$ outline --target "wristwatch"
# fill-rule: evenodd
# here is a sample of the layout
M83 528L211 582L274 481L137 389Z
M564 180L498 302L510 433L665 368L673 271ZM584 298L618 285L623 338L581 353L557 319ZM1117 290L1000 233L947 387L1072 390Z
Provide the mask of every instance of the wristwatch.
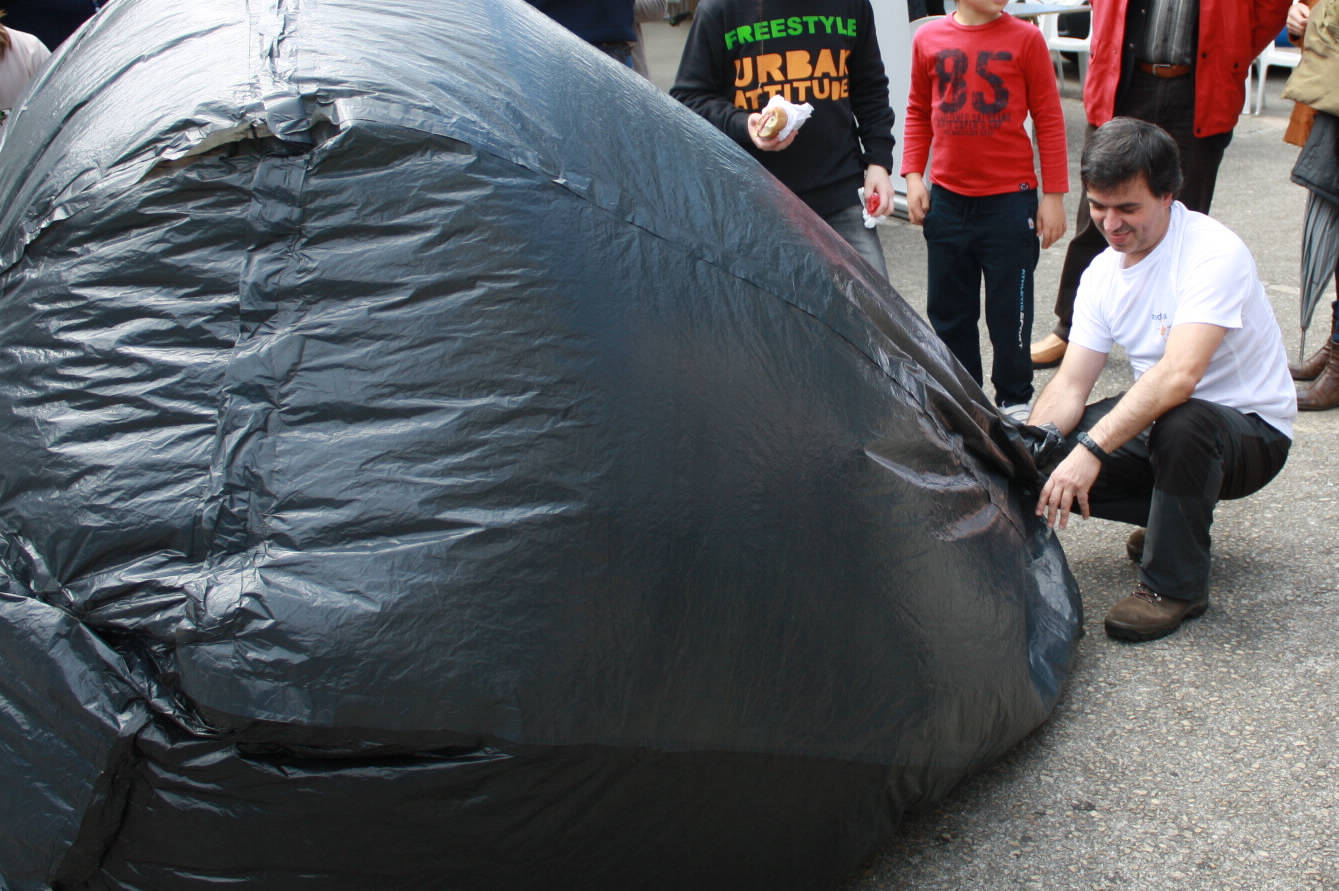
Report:
M1105 461L1110 455L1086 432L1081 432L1076 436L1076 441L1094 455L1101 461Z

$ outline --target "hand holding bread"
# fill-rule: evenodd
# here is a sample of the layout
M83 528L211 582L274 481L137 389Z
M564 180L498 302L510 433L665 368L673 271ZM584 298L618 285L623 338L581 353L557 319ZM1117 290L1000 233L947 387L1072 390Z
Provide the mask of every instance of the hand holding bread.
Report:
M813 113L813 107L807 103L799 105L792 104L779 95L773 95L761 111L748 115L748 131L753 144L758 148L765 151L775 151L784 149L790 145L801 124Z

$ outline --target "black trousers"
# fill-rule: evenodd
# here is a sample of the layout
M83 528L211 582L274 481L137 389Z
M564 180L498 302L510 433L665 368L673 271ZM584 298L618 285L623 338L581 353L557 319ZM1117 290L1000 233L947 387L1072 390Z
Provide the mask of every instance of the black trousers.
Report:
M988 196L964 196L937 185L932 187L930 207L923 226L928 258L927 315L936 333L979 385L984 381L978 328L983 280L986 323L993 351L992 380L997 405L1029 403L1033 394L1033 371L1029 350L1033 317L1033 278L1040 251L1035 222L1038 208L1038 194L1030 189Z
M1147 430L1109 455L1089 495L1091 513L1097 517L1148 527L1139 576L1148 587L1168 598L1195 600L1207 596L1210 566L1210 527L1218 500L1241 498L1260 490L1283 468L1292 440L1257 416L1195 398L1168 411ZM1078 433L1090 430L1119 401L1119 395L1088 405L1078 426L1068 439L1071 448Z
M1136 69L1118 96L1114 114L1149 121L1167 130L1178 145L1183 184L1177 196L1189 209L1208 214L1222 157L1232 137L1231 131L1202 138L1194 136L1194 74L1174 78L1158 78ZM1092 224L1086 195L1083 191L1076 214L1075 233L1068 246L1061 273L1054 310L1058 321L1053 331L1067 341L1072 321L1074 300L1080 278L1092 260L1108 246L1099 228ZM1089 124L1085 140L1090 139L1095 129Z

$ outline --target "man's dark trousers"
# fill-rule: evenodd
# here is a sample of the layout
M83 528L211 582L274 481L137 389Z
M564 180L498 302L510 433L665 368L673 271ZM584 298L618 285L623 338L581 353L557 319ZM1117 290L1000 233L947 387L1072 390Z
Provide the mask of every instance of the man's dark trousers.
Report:
M1201 399L1192 399L1166 412L1152 426L1108 456L1089 495L1090 511L1094 516L1148 527L1138 576L1150 589L1168 598L1196 601L1208 595L1210 563L1210 529L1217 501L1240 498L1258 491L1276 475L1285 463L1292 440L1257 416ZM1106 398L1087 407L1078 427L1068 437L1071 446L1077 433L1090 430L1122 397Z

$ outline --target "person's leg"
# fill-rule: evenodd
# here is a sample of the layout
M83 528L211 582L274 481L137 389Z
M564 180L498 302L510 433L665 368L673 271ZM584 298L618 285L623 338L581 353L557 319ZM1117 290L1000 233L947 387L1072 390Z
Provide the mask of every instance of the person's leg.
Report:
M1327 366L1333 346L1339 339L1339 299L1331 303L1332 314L1331 333L1324 341L1316 352L1306 359L1300 365L1289 363L1290 374L1293 379L1300 382L1308 382L1316 379ZM1336 288L1339 293L1339 274L1336 275Z
M884 277L887 278L887 267L881 243L877 233L877 228L864 227L862 210L856 203L824 217L827 223Z
M1089 493L1090 509L1093 516L1143 527L1147 524L1154 486L1154 476L1148 447L1149 431L1144 431L1111 453L1102 466L1101 472ZM1067 438L1067 450L1077 446L1077 434L1089 431L1117 404L1124 394L1119 394L1088 405L1079 423Z
M971 221L984 275L986 320L993 351L991 380L995 390L995 403L1000 406L1030 403L1033 393L1033 371L1030 353L1030 342L1033 317L1033 278L1040 249L1035 223L1038 203L1037 193L1030 190L990 197L987 209Z
M1242 497L1259 490L1281 470L1291 444L1289 439L1262 420L1213 403L1193 399L1167 412L1149 429L1111 454L1089 494L1092 515L1148 526L1137 549L1126 543L1132 557L1138 556L1140 584L1132 594L1110 607L1103 624L1111 637L1137 641L1150 640L1174 632L1184 620L1202 614L1207 607L1210 560L1210 529L1217 500ZM1115 397L1089 408L1079 429L1088 430L1120 399Z
M1297 399L1299 410L1307 411L1324 410L1339 407L1339 299L1332 304L1333 318L1331 336L1326 342L1320 353L1319 369L1313 374L1311 383L1298 388Z
M1164 414L1152 427L1111 453L1088 497L1093 516L1148 527L1139 576L1153 590L1167 597L1195 600L1207 594L1209 567L1209 532L1217 500L1240 498L1258 491L1279 472L1287 456L1291 441L1259 418L1204 400L1192 399ZM1078 426L1067 439L1072 447L1078 433L1090 430L1122 397L1117 395L1088 406Z
M1059 281L1054 309L1056 321L1053 332L1067 343L1072 323L1074 302L1081 276L1095 257L1107 248L1108 243L1100 230L1092 223L1087 204L1086 192L1081 191L1079 211L1076 215L1076 225L1075 234L1067 246Z
M1192 76L1169 79L1162 79L1138 71L1122 104L1130 110L1118 112L1157 124L1170 134L1178 147L1183 184L1176 197L1191 210L1208 214L1210 208L1223 155L1232 138L1232 131L1205 137L1196 136L1194 130L1194 85Z
M930 198L930 208L924 221L923 232L927 246L927 316L936 333L975 381L979 384L983 382L978 327L980 311L981 270L974 250L972 218L975 201L934 185Z
M1134 454L1147 450L1147 472L1127 466L1124 478L1105 465L1099 480L1108 477L1101 492L1096 485L1090 497L1095 515L1139 523L1137 505L1147 502L1146 520L1147 532L1139 571L1140 581L1165 598L1197 602L1207 597L1210 565L1210 529L1217 500L1245 497L1265 486L1283 466L1290 446L1290 440L1260 419L1214 403L1193 399L1168 411L1127 450Z
M1059 281L1054 309L1056 320L1053 333L1064 341L1068 341L1073 314L1073 304L1080 278L1093 259L1107 247L1107 242L1098 228L1093 225L1087 203L1086 192L1081 189L1075 220L1074 234L1067 247ZM1085 147L1096 128L1089 124L1085 136ZM1053 364L1043 360L1041 364Z
M1149 451L1149 431L1146 430L1114 451L1103 461L1100 473L1088 495L1091 515L1139 526L1125 545L1131 554L1137 536L1139 550L1143 550L1144 526L1148 523L1153 497L1155 477ZM1201 614L1207 608L1204 602L1169 601L1147 588L1142 581L1132 594L1116 602L1108 611L1104 619L1104 626L1108 635L1114 638L1136 641L1155 639L1175 631L1185 619ZM1075 447L1078 433L1088 431L1118 403L1122 395L1106 399L1087 407L1079 425L1066 441Z

